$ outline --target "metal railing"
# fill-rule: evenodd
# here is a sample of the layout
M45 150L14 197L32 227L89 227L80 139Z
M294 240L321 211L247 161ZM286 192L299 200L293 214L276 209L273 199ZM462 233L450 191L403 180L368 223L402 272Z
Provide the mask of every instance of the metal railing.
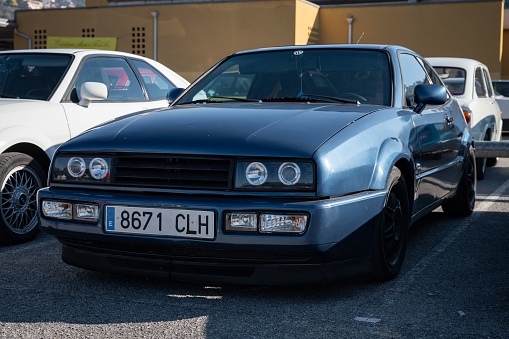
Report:
M509 142L503 141L475 141L474 143L475 149L475 153L476 157L484 158L509 157Z

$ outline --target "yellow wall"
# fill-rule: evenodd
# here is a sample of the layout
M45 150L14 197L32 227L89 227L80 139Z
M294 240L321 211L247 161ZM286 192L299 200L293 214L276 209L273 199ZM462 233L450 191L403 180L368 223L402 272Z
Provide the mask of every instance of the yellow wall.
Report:
M347 17L353 16L352 32L354 44L364 33L360 42L365 43L393 44L405 46L419 53L425 57L440 56L473 58L485 63L489 68L493 78L501 77L501 39L503 20L503 2L498 0L493 2L472 2L429 4L374 5L370 6L344 7L328 7L320 9L320 43L348 43L348 28Z
M295 20L295 45L300 45L315 44L319 43L319 31L320 27L319 22L319 13L320 7L308 2L302 1L296 1Z
M82 36L84 30L93 28L95 37L117 37L117 49L121 51L133 52L133 40L142 39L145 47L140 54L153 58L154 54L154 19L150 12L158 11L158 42L157 59L191 81L225 56L239 50L281 45L291 45L295 43L295 0L234 2L124 6L19 12L17 19L19 31L32 36L38 31L44 30L49 36ZM26 38L15 36L15 48L19 49L28 47Z
M239 50L282 45L348 42L348 25L346 18L350 16L354 17L352 39L354 43L362 36L360 43L398 44L414 50L424 56L445 56L475 58L488 65L494 79L509 78L509 66L502 67L502 58L508 65L509 53L503 53L502 46L509 52L509 39L503 39L503 0L476 2L380 4L370 5L319 7L305 0L296 0L184 3L148 4L139 5L94 7L104 4L106 0L88 0L86 8L17 12L17 23L19 31L34 38L32 48L39 48L45 36L81 37L91 33L93 37L116 37L118 50L154 57L154 19L150 12L158 11L158 38L157 59L191 81L226 55ZM19 49L28 47L27 39L15 34L14 48Z

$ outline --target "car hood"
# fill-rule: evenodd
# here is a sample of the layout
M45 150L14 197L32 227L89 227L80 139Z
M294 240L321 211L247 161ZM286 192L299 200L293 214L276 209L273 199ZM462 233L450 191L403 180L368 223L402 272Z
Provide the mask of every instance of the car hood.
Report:
M113 152L117 151L186 154L301 157L311 157L317 148L335 134L355 121L376 110L380 110L382 106L291 103L239 103L237 104L207 104L179 106L136 114L104 125L67 142L61 147L60 151L90 151Z
M34 106L41 105L41 103L46 103L46 101L39 100L21 99L12 99L0 98L0 113L9 110L19 107L24 106Z

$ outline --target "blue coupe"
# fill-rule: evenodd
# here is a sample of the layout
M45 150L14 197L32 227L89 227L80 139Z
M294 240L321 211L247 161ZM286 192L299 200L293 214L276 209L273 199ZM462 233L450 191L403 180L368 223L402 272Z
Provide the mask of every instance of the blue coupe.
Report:
M297 284L335 281L347 276L364 276L384 281L397 277L403 264L410 225L439 206L448 214L463 217L471 214L475 205L476 173L473 140L459 105L451 96L431 66L415 52L399 46L365 45L315 45L269 48L239 52L224 58L186 89L175 89L167 95L172 102L169 108L140 112L95 128L63 144L52 159L48 186L37 193L42 230L57 237L62 243L62 261L78 267L105 272L165 276L173 279L217 283L262 284Z

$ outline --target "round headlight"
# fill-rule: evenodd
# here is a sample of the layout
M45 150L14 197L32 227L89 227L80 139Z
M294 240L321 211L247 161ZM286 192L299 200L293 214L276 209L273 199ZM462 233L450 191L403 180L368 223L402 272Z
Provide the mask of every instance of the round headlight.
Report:
M68 161L67 165L67 169L70 175L75 178L78 178L84 175L86 168L86 164L83 158L79 157L73 157Z
M253 162L248 165L245 172L247 181L252 185L258 186L263 184L267 179L267 171L266 166L259 162Z
M89 169L90 175L95 179L99 180L105 178L108 174L108 164L104 159L100 158L95 158L90 162Z
M299 180L301 175L301 171L299 166L297 164L289 162L286 162L281 165L278 172L279 180L285 185L292 185L296 184Z

